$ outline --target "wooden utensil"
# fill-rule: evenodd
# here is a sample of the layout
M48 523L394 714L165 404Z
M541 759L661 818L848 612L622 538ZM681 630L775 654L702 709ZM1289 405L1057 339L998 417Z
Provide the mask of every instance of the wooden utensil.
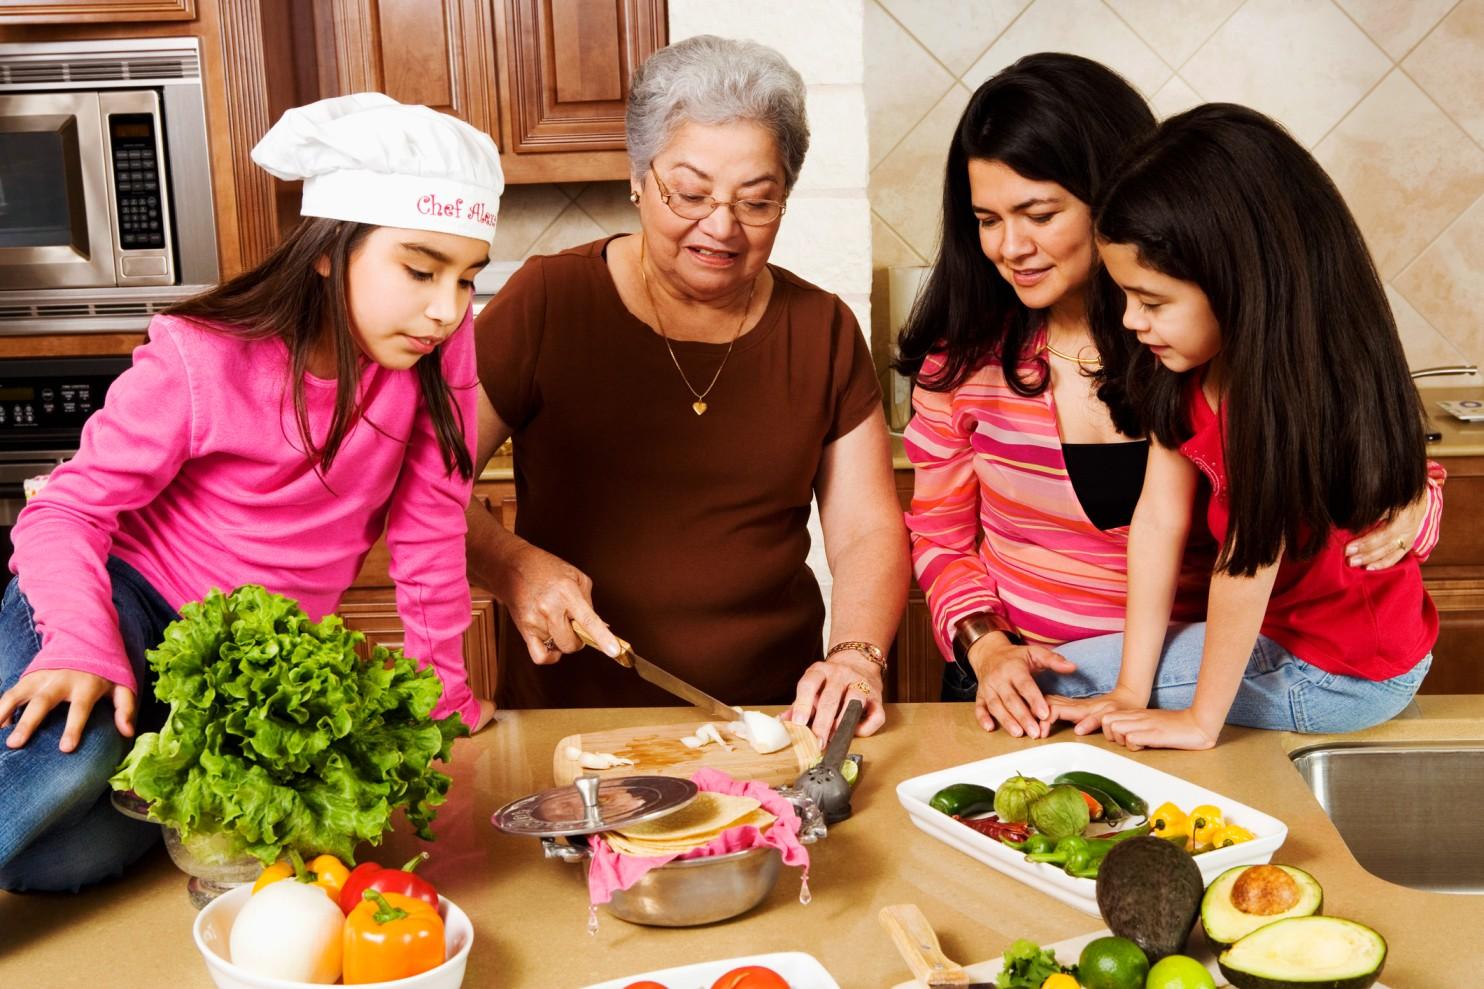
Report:
M767 754L757 753L745 740L735 739L722 729L731 751L712 743L695 750L684 745L680 739L695 734L701 721L624 728L566 736L557 743L553 756L553 777L556 785L566 785L586 771L565 753L569 747L580 751L609 753L636 761L634 765L595 771L603 777L655 774L688 778L699 768L714 768L738 779L757 780L773 786L789 785L821 756L818 741L807 726L784 723L792 742L789 747Z
M993 983L978 982L973 984L964 969L944 955L935 932L919 907L911 903L885 906L879 912L879 920L890 934L899 952L921 984L932 989L993 989Z

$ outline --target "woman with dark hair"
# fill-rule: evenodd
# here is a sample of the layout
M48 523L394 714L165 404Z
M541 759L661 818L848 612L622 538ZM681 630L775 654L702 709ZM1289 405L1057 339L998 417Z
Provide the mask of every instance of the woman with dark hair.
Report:
M1248 108L1212 103L1174 117L1138 145L1102 197L1096 217L1100 254L1126 298L1123 325L1143 346L1127 371L1130 396L1153 437L1146 478L1129 535L1128 620L1118 684L1105 698L1054 704L1055 713L1131 747L1207 748L1215 744L1223 722L1307 732L1349 732L1396 715L1414 695L1429 667L1439 622L1414 558L1377 571L1346 566L1346 546L1356 534L1397 514L1424 492L1424 414L1409 375L1394 319L1363 238L1337 189L1315 160L1275 122ZM1220 548L1209 590L1209 623L1192 627L1203 640L1198 683L1182 710L1166 696L1147 710L1185 539L1198 503Z
M1054 716L1043 690L1071 698L1106 693L1117 674L1124 620L1127 527L1143 484L1148 446L1138 417L1115 374L1138 348L1126 332L1093 333L1101 321L1117 327L1118 291L1098 270L1090 207L1128 144L1153 132L1156 123L1144 101L1121 77L1098 63L1069 54L1045 53L1025 57L981 85L962 116L947 158L940 254L901 337L898 369L913 376L915 415L904 440L917 472L909 523L916 574L927 595L945 667L944 698L975 699L977 719L987 731L1002 723L1013 735L1044 736ZM1408 551L1424 556L1435 542L1442 497L1434 493L1350 544L1349 563L1362 569L1391 566ZM1188 547L1172 607L1179 623L1201 618L1213 547ZM1187 627L1169 629L1157 688L1175 690L1192 686L1200 652Z

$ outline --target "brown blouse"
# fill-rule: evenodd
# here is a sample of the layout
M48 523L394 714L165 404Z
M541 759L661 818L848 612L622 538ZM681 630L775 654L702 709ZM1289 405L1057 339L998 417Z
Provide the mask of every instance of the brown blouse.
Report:
M479 377L500 418L513 429L518 535L579 568L592 579L595 610L641 655L733 705L788 703L803 669L821 657L824 607L818 585L806 564L810 503L824 448L862 422L881 400L871 358L855 318L840 299L775 266L772 298L757 325L738 340L700 417L659 335L624 308L603 256L611 238L527 261L476 319ZM678 702L595 650L584 650L550 666L536 666L508 617L500 631L497 704L512 708L664 705ZM708 383L727 349L725 344L673 341L674 352L692 383Z

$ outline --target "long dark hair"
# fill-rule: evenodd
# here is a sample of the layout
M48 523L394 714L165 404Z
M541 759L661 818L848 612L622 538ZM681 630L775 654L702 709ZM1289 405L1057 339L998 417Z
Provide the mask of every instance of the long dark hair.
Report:
M1021 356L1026 345L1039 326L1040 316L1021 304L1013 290L983 253L968 180L968 162L972 159L998 160L1029 180L1055 182L1090 207L1128 142L1152 132L1156 123L1145 101L1122 77L1097 62L1063 52L1026 55L979 87L959 121L945 166L941 246L925 285L901 333L896 370L914 377L917 387L946 392L963 383L988 356L1000 355L1010 387L1022 395L1041 394L1050 383L1044 358L1036 358L1022 377ZM928 354L942 351L946 364L932 375L918 375ZM1103 354L1105 365L1119 363L1132 346L1120 338L1115 351ZM1088 294L1115 290L1104 276L1089 280ZM1120 416L1114 395L1115 423L1127 434L1137 431L1129 416ZM1089 315L1109 308L1089 306Z
M1363 237L1337 189L1315 160L1275 122L1249 108L1210 103L1167 120L1152 137L1133 149L1096 208L1095 223L1100 240L1134 247L1142 264L1174 278L1195 283L1206 294L1221 331L1220 361L1226 422L1223 440L1229 471L1230 524L1216 567L1234 575L1251 575L1283 553L1301 558L1319 551L1335 528L1361 531L1419 497L1426 482L1423 407L1409 376L1393 316ZM1129 391L1152 435L1172 448L1192 435L1185 402L1192 372L1170 373L1146 350L1128 367Z
M289 351L293 407L306 455L317 461L321 474L326 473L358 416L357 395L360 350L351 331L347 295L347 267L351 257L375 226L319 217L306 217L260 265L215 288L167 308L165 313L220 324L247 339L281 338ZM415 365L423 398L433 423L445 466L467 480L473 477L472 459L466 444L464 423L441 370L440 350L419 359ZM329 335L336 362L336 391L334 411L323 444L315 445L305 404L304 375L325 334ZM327 259L330 271L322 277L315 268L320 259Z

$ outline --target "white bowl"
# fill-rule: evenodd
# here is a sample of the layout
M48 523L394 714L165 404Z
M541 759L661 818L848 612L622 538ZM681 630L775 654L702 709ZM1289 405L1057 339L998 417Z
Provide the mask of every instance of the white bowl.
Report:
M233 964L229 957L230 932L233 922L252 893L251 886L240 886L214 899L198 913L193 926L194 940L204 959L212 979L219 989L310 989L311 984L257 975ZM440 897L439 912L444 921L446 960L439 966L414 976L396 980L364 984L362 989L458 989L462 984L474 931L468 916L447 898Z
M1231 866L1267 863L1286 838L1287 826L1274 817L1191 782L1090 744L1070 742L1043 745L945 769L902 781L897 788L898 798L917 828L996 869L1079 910L1098 917L1095 880L1068 876L1060 866L1025 861L1024 855L972 829L928 805L932 794L952 783L976 783L996 789L1009 777L1020 774L1050 781L1059 773L1071 770L1089 771L1110 777L1145 798L1152 809L1169 800L1186 810L1205 803L1220 807L1226 820L1252 831L1254 840L1202 853L1194 857L1205 885Z

